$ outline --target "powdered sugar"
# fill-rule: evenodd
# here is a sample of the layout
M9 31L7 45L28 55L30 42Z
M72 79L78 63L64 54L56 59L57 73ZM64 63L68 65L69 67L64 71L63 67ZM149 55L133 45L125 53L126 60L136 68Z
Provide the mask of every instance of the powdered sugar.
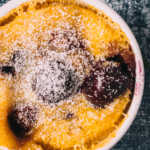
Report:
M56 54L52 53L52 57L47 58L39 62L41 63L37 65L35 69L35 73L32 86L33 88L36 92L39 97L45 101L47 101L50 103L54 103L64 99L71 95L75 94L76 93L79 86L82 82L80 80L73 67L69 61L70 60L65 59L65 56L63 60L61 56ZM56 59L55 56L55 54L56 55Z
M47 32L49 33L49 41L44 41L47 43L47 47L41 45L36 51L20 50L19 51L15 50L11 62L12 65L14 65L16 72L16 76L14 79L14 95L18 100L18 95L24 95L19 98L30 100L32 95L32 100L37 99L50 103L55 103L65 99L74 94L78 91L85 77L89 72L91 65L93 62L93 58L86 49L87 48L86 41L81 38L75 29L68 28L67 25L66 29L58 28Z

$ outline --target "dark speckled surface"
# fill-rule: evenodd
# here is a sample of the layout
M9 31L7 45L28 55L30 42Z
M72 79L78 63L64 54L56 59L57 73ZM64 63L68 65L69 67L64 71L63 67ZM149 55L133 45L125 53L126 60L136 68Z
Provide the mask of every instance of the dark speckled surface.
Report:
M143 56L145 68L146 77L145 82L145 89L142 104L136 118L134 122L126 134L122 139L112 150L150 150L150 0L105 0L109 5L121 15L131 28L140 46ZM0 0L0 5L4 4L7 0Z

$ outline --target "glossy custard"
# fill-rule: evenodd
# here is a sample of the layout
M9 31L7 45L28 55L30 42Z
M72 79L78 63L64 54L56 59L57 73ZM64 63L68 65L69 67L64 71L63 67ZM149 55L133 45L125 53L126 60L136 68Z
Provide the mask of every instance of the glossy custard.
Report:
M91 150L104 145L115 136L117 130L126 118L126 114L131 102L134 88L135 70L135 64L134 55L128 39L124 32L120 29L119 25L115 23L101 11L97 10L93 7L71 1L64 0L51 1L53 0L41 1L34 0L23 4L0 19L0 89L0 145L13 150ZM122 68L129 73L122 73ZM20 114L20 123L17 119ZM105 85L107 89L110 85L110 89L105 90ZM19 122L22 126L18 127ZM119 88L113 85L121 86ZM108 71L111 70L112 74Z

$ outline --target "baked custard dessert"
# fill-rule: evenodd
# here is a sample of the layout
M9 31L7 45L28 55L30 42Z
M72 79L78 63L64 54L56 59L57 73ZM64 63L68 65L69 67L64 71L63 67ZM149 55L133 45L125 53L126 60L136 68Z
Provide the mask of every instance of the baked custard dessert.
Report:
M0 146L8 148L10 150L93 150L104 145L115 136L117 130L127 117L127 112L132 100L134 90L135 78L135 61L133 52L128 39L124 32L120 28L118 24L113 21L101 11L74 0L47 0L42 1L32 0L16 8L0 19Z

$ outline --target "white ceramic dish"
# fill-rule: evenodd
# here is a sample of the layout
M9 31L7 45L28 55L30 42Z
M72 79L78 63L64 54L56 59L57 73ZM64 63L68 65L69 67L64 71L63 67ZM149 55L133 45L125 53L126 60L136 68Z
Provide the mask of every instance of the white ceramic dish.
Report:
M128 26L122 18L114 11L103 2L99 0L81 0L84 2L93 6L98 9L102 10L105 14L112 18L113 21L118 23L123 31L125 32L130 41L133 51L135 55L136 65L136 79L134 96L128 112L128 117L125 121L121 127L117 132L117 133L116 137L112 139L109 143L102 148L98 149L99 150L108 150L112 148L124 135L132 123L136 115L138 110L141 103L142 98L143 94L144 86L144 69L143 62L140 50L137 42L133 34ZM0 8L0 17L4 16L6 13L20 5L22 3L27 1L29 0L10 0L10 1L1 7ZM7 148L0 147L0 150L6 150Z

